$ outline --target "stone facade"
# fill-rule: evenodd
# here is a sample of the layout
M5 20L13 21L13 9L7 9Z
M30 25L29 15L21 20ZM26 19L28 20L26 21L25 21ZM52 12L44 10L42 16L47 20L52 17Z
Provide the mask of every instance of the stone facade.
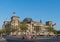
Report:
M45 28L49 26L54 27L51 21L47 21L46 24L42 24L42 23L41 19L40 22L36 22L34 21L30 18L26 18L22 21L27 23L25 24L28 25L28 31L27 29L26 34L30 33L28 34L32 34L36 35L34 34L39 35L54 35L54 33L52 32L47 32L49 31ZM11 35L21 35L19 24L20 23L19 19L20 18L16 16L12 16L11 19L10 23L9 21L5 21L3 25L3 28L7 28L11 27L12 29L16 29L16 31L12 32L11 31Z
M12 17L11 18L11 23L10 21L11 27L14 31L15 28L17 30L15 32L11 32L11 35L15 34L13 35L19 35L20 31L19 33L20 29L19 24L20 23L19 18L20 17L14 16Z

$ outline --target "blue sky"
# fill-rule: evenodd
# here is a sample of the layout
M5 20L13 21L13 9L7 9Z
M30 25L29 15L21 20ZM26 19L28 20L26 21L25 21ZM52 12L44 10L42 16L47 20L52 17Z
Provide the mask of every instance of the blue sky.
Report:
M7 21L8 19L10 22L10 18L14 15L11 13L15 11L16 12L16 16L19 16L20 17L20 21L22 21L25 17L29 17L33 19L34 21L38 21L39 23L40 19L41 19L44 25L46 21L53 21L51 22L56 23L55 29L60 30L60 0L0 0L0 29L2 27L3 21L5 21L7 17Z

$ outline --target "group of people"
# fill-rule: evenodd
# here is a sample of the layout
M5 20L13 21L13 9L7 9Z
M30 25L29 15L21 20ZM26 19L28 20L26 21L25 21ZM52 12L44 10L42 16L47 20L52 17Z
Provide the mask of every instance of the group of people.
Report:
M36 39L38 37L35 35L25 35L21 38L24 39Z

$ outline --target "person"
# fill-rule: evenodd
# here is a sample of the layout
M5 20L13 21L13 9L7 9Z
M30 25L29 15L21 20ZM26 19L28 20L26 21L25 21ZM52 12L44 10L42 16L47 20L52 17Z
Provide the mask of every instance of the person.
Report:
M22 39L25 39L23 35Z

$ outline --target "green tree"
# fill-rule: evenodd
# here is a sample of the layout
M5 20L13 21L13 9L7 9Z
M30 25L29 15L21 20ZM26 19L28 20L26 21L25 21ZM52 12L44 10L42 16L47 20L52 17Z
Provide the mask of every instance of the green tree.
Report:
M54 28L49 26L48 28L47 26L47 30L50 32L53 32L55 35L57 33L55 29Z
M57 34L60 34L60 30L57 30Z
M60 30L56 30L58 36L60 36Z
M10 28L6 28L6 34L10 34L12 31L12 29Z
M27 29L28 31L28 27L25 22L21 22L20 24L20 28L22 32L26 32Z
M5 29L1 29L0 31L0 35L2 38L2 35L6 34L6 30Z
M1 30L2 33L6 33L6 30L4 29Z
M53 32L54 30L54 28L50 27L46 28L49 30L47 31Z

